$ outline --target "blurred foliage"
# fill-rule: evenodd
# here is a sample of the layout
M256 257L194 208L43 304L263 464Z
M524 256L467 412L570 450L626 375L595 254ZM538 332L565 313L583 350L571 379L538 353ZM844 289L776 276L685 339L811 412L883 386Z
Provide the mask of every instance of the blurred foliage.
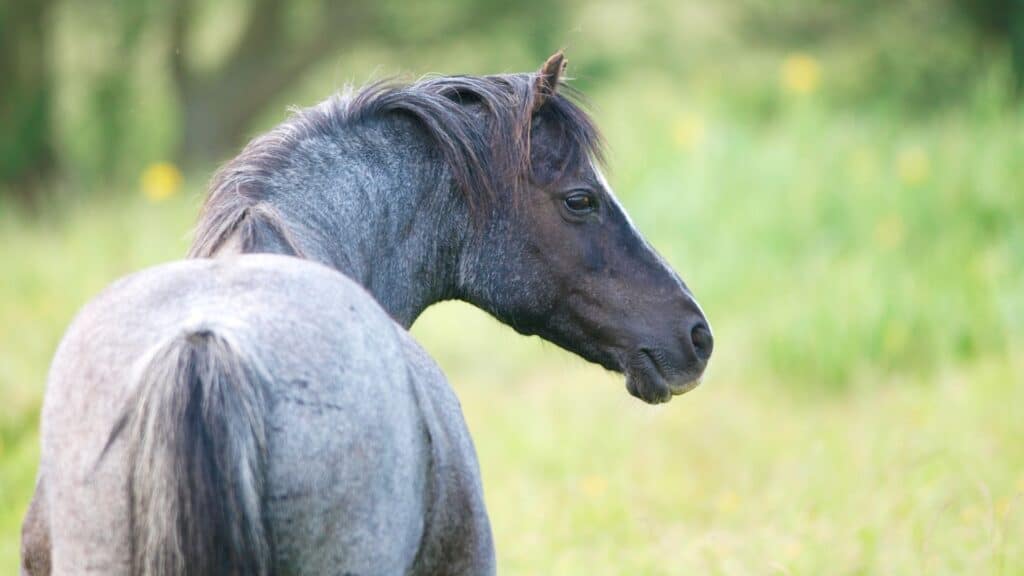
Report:
M51 105L53 94L53 80L48 63L49 49L46 18L50 4L48 0L34 2L13 2L0 5L0 77L3 83L0 92L0 185L7 184L23 201L37 193L53 166L54 152L51 140Z
M757 38L767 47L813 46L814 50L829 60L830 78L827 97L833 104L848 108L881 106L910 117L933 113L949 106L962 105L973 97L973 93L989 74L1005 74L1008 49L1004 35L996 34L1000 41L988 43L983 41L994 35L980 21L964 15L982 14L995 19L1009 17L1010 7L993 6L986 10L975 7L974 0L844 0L829 2L814 0L775 1L771 0L738 0L743 6L740 22L745 33ZM1009 94L1012 83L1006 79L1004 90ZM961 10L961 5L971 5L971 10Z
M54 102L24 117L50 118L53 138L22 138L4 169L31 158L38 144L58 158L66 176L46 206L75 206L74 197L139 187L147 199L160 202L178 193L186 176L208 177L209 168L257 131L280 121L287 102L313 103L344 83L411 70L482 73L533 68L553 46L569 46L573 82L598 104L599 120L610 134L620 190L642 224L687 273L708 252L716 261L692 273L709 284L708 306L762 318L756 324L737 320L752 348L748 361L806 389L840 389L870 373L930 373L945 364L1006 352L1021 334L1021 235L1019 214L1023 214L1020 111L1012 101L1011 54L988 46L977 30L1003 38L1013 29L997 17L1014 14L1016 4L993 2L966 7L952 0L844 1L614 2L507 3L496 1L333 3L320 1L226 0L217 3L83 0L3 12L5 23L17 17L37 24L18 38L49 37L51 75L39 74L31 57L0 59L20 66L12 77L39 78ZM687 190L684 210L667 203L683 201L663 190ZM833 284L819 287L816 278L827 275ZM771 308L756 307L766 297Z
M822 97L835 106L861 109L875 105L910 118L970 101L977 90L1002 91L1002 106L1009 106L1013 69L1022 78L1021 0L791 0L734 0L723 2L643 0L625 5L607 1L561 0L557 2L489 0L341 2L325 0L220 0L216 2L137 0L6 0L0 8L0 71L5 78L0 109L6 129L0 137L0 192L28 197L44 187L32 184L51 178L96 184L133 179L145 163L173 158L189 169L207 170L230 155L264 122L267 113L295 100L311 77L333 70L334 87L368 69L359 63L373 57L377 76L405 70L439 57L469 65L468 71L509 70L539 59L557 47L569 46L583 88L640 68L670 74L680 86L719 96L735 113L755 122L767 119L780 109L779 93L771 88L773 63L792 51L814 52L826 70Z
M694 289L716 331L716 354L704 387L660 410L638 405L621 390L621 381L535 340L521 338L469 308L446 304L430 311L414 329L457 385L481 455L503 570L515 573L685 573L1016 574L1024 571L1023 381L1024 321L1024 111L1019 100L1021 0L565 0L338 3L303 1L7 0L0 5L0 258L0 505L0 572L14 571L18 524L32 489L38 416L47 364L74 311L116 276L183 255L210 170L258 132L281 121L289 104L310 105L346 84L406 72L479 73L531 70L554 48L567 47L574 84L585 92L611 145L609 179L640 228ZM41 195L31 214L14 198Z
M129 177L145 162L161 157L173 157L190 168L208 169L244 142L258 116L292 90L318 64L368 44L379 43L394 51L415 50L440 38L480 34L529 22L528 35L537 46L553 44L560 22L560 5L548 6L538 0L430 2L411 4L397 0L373 2L335 2L327 0L228 0L206 3L189 0L98 0L26 2L13 0L0 13L0 33L7 58L0 57L0 69L11 80L4 90L4 112L19 129L3 140L4 163L0 181L10 193L22 189L25 172L44 177L58 166L75 181L94 182ZM527 14L543 13L545 18L527 19ZM50 162L56 148L60 164Z
M957 7L965 14L984 32L995 40L1009 45L1016 88L1018 95L1024 94L1024 0L955 0Z

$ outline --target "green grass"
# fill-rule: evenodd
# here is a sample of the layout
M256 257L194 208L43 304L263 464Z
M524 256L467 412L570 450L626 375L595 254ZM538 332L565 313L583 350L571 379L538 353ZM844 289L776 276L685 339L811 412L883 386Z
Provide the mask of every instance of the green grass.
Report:
M1024 429L1024 391L1019 384L1023 364L1002 360L949 371L926 385L896 379L832 398L800 401L785 393L785 383L753 380L742 365L744 355L725 348L705 386L663 408L643 406L626 395L620 378L586 366L536 342L526 342L466 307L454 306L430 313L417 332L431 346L455 381L477 445L502 569L511 574L1020 574L1024 565L1024 455L1019 448ZM457 318L463 332L451 335L450 319Z
M459 394L478 448L502 571L514 574L1024 574L1024 386L1024 232L1024 162L1024 118L966 111L912 125L882 113L854 117L825 111L810 99L787 101L775 117L747 124L710 100L686 100L654 79L634 78L649 89L595 94L599 118L612 144L611 180L640 227L681 272L700 299L716 331L716 355L704 387L664 407L648 407L627 396L619 376L609 375L534 339L521 338L465 305L443 305L429 311L413 330L441 363ZM0 398L0 573L15 573L18 525L31 492L38 452L37 417L48 360L73 313L108 282L124 273L183 254L198 202L194 184L189 193L152 205L130 190L121 196L85 194L83 200L31 220L0 205Z

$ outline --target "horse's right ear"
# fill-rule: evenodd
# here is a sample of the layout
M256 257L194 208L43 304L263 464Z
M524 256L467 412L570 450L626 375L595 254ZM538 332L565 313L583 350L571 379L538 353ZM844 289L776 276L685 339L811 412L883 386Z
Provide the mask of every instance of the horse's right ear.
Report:
M560 82L566 66L567 61L561 49L548 58L536 75L534 81L533 113L541 108L548 99L556 94Z

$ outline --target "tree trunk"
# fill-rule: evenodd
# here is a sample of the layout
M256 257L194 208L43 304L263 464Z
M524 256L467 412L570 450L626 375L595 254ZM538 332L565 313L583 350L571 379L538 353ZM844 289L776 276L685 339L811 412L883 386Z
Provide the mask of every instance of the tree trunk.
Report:
M200 74L190 68L188 60L188 31L193 15L192 0L174 0L172 19L171 65L181 113L183 132L179 142L177 159L188 168L206 168L237 152L244 143L253 118L285 92L325 56L372 37L405 49L413 48L416 42L406 39L402 31L389 27L387 15L371 2L352 2L337 0L321 0L319 24L297 38L289 36L284 26L285 0L251 0L248 25L231 55L218 70ZM544 0L520 0L520 2L467 3L465 9L434 33L434 37L444 37L465 30L477 30L498 25L510 14L528 14L533 4L541 5ZM544 8L547 30L560 30L561 17L552 17L553 9ZM549 46L539 50L546 56Z
M243 144L252 119L299 79L326 54L338 48L348 39L341 26L368 27L370 13L360 3L324 2L322 24L298 42L288 42L283 25L283 12L286 6L283 0L256 0L250 8L251 12L247 28L231 56L219 70L201 75L189 69L187 55L187 33L192 15L191 0L178 0L173 21L172 69L182 115L183 132L179 143L178 158L183 165L193 168L220 162Z
M1007 16L1009 20L1009 38L1016 93L1018 97L1024 97L1024 0L1012 0L1010 12Z
M33 202L56 167L53 148L51 118L52 83L46 18L51 4L49 0L33 1L8 3L0 9L0 80L5 86L0 94L0 188L6 188L16 197L26 202Z
M179 93L179 101L182 117L181 127L182 131L178 147L177 158L182 165L192 169L204 169L221 162L232 153L232 148L239 146L243 137L242 130L236 124L234 128L229 128L226 116L232 112L224 110L223 101L213 97L205 97L202 91L187 90Z

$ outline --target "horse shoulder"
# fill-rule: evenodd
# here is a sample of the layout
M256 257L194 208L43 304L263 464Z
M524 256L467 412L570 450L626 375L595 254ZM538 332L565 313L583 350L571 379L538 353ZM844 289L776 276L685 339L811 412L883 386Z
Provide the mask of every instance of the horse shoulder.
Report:
M476 452L458 399L438 365L408 333L402 330L400 334L410 379L429 440L430 458L427 481L428 512L423 543L416 560L417 573L480 574L493 574L495 570L493 539L486 510Z

